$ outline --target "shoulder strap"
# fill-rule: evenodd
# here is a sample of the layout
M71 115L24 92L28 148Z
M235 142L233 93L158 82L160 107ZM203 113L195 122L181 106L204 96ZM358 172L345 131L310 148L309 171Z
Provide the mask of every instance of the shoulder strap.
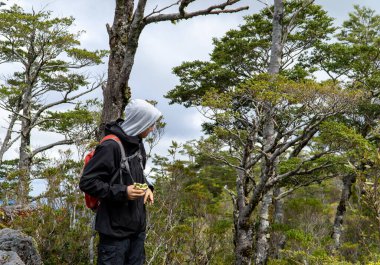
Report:
M122 181L122 177L121 170L124 169L126 170L132 179L133 183L135 181L131 173L129 162L130 161L137 156L138 156L140 165L142 170L144 170L142 162L142 156L141 151L139 146L138 150L135 153L130 156L127 157L123 145L120 140L116 135L110 134L106 136L99 142L101 143L107 140L112 140L118 143L119 146L121 151L121 161L120 166L121 164L120 170L115 173L110 182L111 185L116 179L119 174L120 178L120 183L124 183ZM145 176L144 174L144 178L145 180Z
M99 142L102 143L108 140L112 140L118 143L121 153L121 160L120 165L121 163L121 168L115 172L115 173L111 179L110 184L111 186L119 175L120 178L120 183L123 184L121 170L123 167L123 165L127 164L129 164L124 162L128 160L127 159L123 145L120 140L116 135L110 134L108 135L107 135ZM126 166L128 166L127 169L130 174L130 172L129 165Z
M122 160L124 160L126 157L125 151L120 139L115 135L111 134L110 134L106 136L99 142L102 143L107 140L113 140L118 143L119 146L121 151Z

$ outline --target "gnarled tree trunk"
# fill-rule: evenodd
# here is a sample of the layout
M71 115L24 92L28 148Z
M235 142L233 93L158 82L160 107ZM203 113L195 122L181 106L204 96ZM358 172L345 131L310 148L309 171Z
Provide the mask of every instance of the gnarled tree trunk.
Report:
M115 14L112 28L107 24L107 29L109 36L110 54L108 68L108 82L103 88L103 106L99 130L97 134L98 138L102 136L106 123L121 117L124 109L130 98L131 92L128 84L138 46L139 38L146 25L164 21L174 21L191 18L196 16L212 14L231 13L238 12L249 8L247 7L242 7L234 9L227 9L226 7L233 5L241 1L239 0L229 0L219 4L210 6L205 9L192 12L186 12L187 5L195 1L182 0L161 9L157 7L149 14L145 15L145 11L147 0L139 0L134 11L134 0L116 0ZM178 13L164 14L162 12L177 5L178 7Z
M134 15L134 1L126 0L117 0L116 4L114 20L112 27L107 26L109 37L110 53L108 65L108 78L106 86L103 89L104 104L102 112L100 132L103 132L104 127L107 122L114 120L122 116L122 112L130 97L130 91L128 83L132 69L140 35L145 25L143 18L146 1L139 1L139 5Z
M352 186L356 179L355 175L354 174L350 174L345 176L344 175L342 182L343 182L343 186L342 188L340 201L337 207L336 213L334 221L332 237L334 239L334 243L336 248L339 248L341 244L341 240L343 221L346 210L346 204L348 201L351 195L351 190Z
M235 265L249 265L253 263L251 262L253 251L253 228L248 218L244 219L240 219L235 222L235 233L234 237L235 249Z

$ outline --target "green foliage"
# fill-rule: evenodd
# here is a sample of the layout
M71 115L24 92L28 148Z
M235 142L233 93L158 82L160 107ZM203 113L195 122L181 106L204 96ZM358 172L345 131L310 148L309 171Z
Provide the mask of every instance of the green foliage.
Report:
M354 127L365 137L370 134L373 129L377 127L376 121L380 115L379 106L377 102L379 82L380 80L378 59L380 35L379 25L380 23L380 16L375 14L375 11L365 7L354 6L354 12L349 14L349 18L344 22L339 33L336 35L337 41L333 43L322 43L315 48L314 55L309 61L312 66L317 66L335 80L344 79L349 88L358 88L369 92L365 101L361 103L357 110L357 114L351 117L347 117L345 121L350 127Z
M85 110L91 107L89 103L79 103L77 99L98 87L102 83L92 82L86 74L80 73L77 69L100 64L107 51L90 51L80 48L79 39L81 32L72 33L71 28L74 22L73 17L53 18L50 11L26 12L20 7L15 5L7 9L0 9L0 60L4 63L12 63L18 67L12 76L6 79L0 88L1 108L9 112L11 118L15 116L17 121L24 117L30 120L22 124L25 137L29 135L32 130L36 128L63 134L70 140L70 132L77 126L86 126L87 132L93 130L94 124L90 129L90 123L95 124L95 120L90 118L95 114ZM75 108L65 107L68 111L62 111L62 105L67 103L74 104ZM13 113L20 113L24 116L19 116ZM83 92L84 86L88 89ZM85 135L82 130L82 139Z
M15 192L17 185L17 180L15 172L17 171L18 162L18 158L13 160L7 160L3 161L0 165L0 200L2 200L4 205L7 205L11 199L15 197Z
M18 212L7 225L11 228L21 230L35 239L39 248L44 264L80 264L85 265L89 264L89 247L91 235L94 233L91 226L93 214L90 210L86 209L83 198L83 194L78 188L78 176L83 162L73 160L71 151L61 151L59 158L42 160L38 168L34 173L35 178L45 179L47 182L47 190L36 198L34 203L30 210Z
M230 213L231 204L220 186L223 181L216 176L209 176L210 172L224 172L214 161L211 165L204 160L199 158L194 149L187 143L185 150L178 142L173 142L170 148L172 161L166 158L155 156L154 160L156 176L155 187L155 204L149 208L148 238L146 246L148 260L152 259L153 264L160 264L165 261L172 264L186 264L190 263L201 264L207 260L212 264L222 264L228 260L233 262L232 241L231 235L232 221ZM178 152L183 156L190 155L190 161L178 160ZM194 165L193 160L202 162Z
M10 136L2 144L2 151L7 151L12 144L19 143L20 168L18 172L20 184L22 188L17 197L18 201L27 201L30 179L30 173L37 162L38 154L59 145L79 143L93 137L97 123L99 102L95 100L90 100L84 103L79 102L80 98L101 86L103 81L90 78L86 73L80 73L80 69L102 63L102 58L107 55L107 51L89 51L80 47L79 37L82 32L73 33L72 29L74 21L73 17L53 18L51 11L26 12L20 7L15 5L7 9L0 9L0 59L2 63L10 63L17 67L12 76L6 78L0 89L0 108L7 112L11 121L7 130ZM41 131L57 133L63 135L64 140L53 142L45 142L43 146L36 148L31 133L38 129ZM21 126L15 126L21 122ZM19 136L20 142L16 141Z
M316 253L316 255L311 255L303 251L288 251L284 250L286 251L282 251L282 255L284 255L284 258L277 260L272 260L268 263L269 265L282 264L292 265L303 264L308 263L306 264L317 265L326 265L330 264L339 265L348 265L359 264L357 263L352 263L345 261L340 260L340 258L332 256L330 256L325 253L322 254Z
M352 43L364 44L362 43L373 44L379 38L380 30L380 15L375 14L375 10L373 10L367 7L361 7L358 5L354 5L354 12L349 14L349 19L343 22L341 32L338 36L342 39Z
M264 8L258 13L245 17L245 23L235 30L230 30L220 39L213 39L214 48L209 62L196 61L184 63L180 66L174 68L173 72L180 78L180 85L178 85L165 96L173 103L180 103L187 107L200 104L200 98L208 91L214 89L221 93L231 92L243 81L249 79L258 74L266 72L269 64L272 30L272 13L268 8ZM295 80L306 77L308 73L301 71L301 67L295 66L294 72L291 65L301 54L308 55L307 51L314 45L327 38L328 34L333 33L332 20L320 6L312 4L301 8L303 1L285 1L285 15L283 19L283 33L286 37L284 50L282 70L286 70L286 75ZM290 17L297 10L301 10L294 20Z
M366 158L375 150L373 145L353 128L349 128L344 123L340 123L335 121L325 121L321 126L320 140L325 143L328 144L338 151L346 151L348 156L356 153L359 157Z
M89 256L88 252L91 233L91 227L88 225L91 221L88 216L77 217L76 224L72 223L73 214L69 208L64 208L54 209L48 206L41 206L41 208L33 211L29 214L17 217L12 223L12 228L17 229L21 229L36 240L39 247L39 251L43 260L44 264L60 264L65 265L74 264L88 265Z
M291 229L287 231L286 232L287 239L291 241L292 240L297 241L301 248L309 245L311 243L313 238L311 234L306 234L301 230L293 229Z
M46 132L53 132L65 135L69 138L78 140L82 138L84 134L87 135L93 135L95 127L98 122L99 118L99 113L100 103L96 100L90 100L86 102L81 102L77 103L73 109L64 111L46 111L46 114L44 114L44 122L39 125L39 129Z

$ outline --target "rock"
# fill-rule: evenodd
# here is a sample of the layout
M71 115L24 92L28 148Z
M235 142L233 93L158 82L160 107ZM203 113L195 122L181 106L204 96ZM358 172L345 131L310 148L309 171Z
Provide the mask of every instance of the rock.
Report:
M26 235L19 231L10 229L8 227L4 229L0 230L0 250L6 251L8 252L12 251L17 253L17 254L23 262L20 264L31 265L43 265L42 261L37 249L37 245L33 238Z
M12 251L4 251L0 250L0 265L25 265L25 264L20 258L16 252Z

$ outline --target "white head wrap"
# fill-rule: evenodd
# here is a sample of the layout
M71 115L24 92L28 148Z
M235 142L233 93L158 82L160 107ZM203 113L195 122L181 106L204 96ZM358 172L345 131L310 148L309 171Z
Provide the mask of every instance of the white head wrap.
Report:
M159 118L162 115L160 111L151 104L144 100L138 99L133 99L128 104L125 109L125 119L121 126L121 127L126 134L130 136L137 136L155 123Z

